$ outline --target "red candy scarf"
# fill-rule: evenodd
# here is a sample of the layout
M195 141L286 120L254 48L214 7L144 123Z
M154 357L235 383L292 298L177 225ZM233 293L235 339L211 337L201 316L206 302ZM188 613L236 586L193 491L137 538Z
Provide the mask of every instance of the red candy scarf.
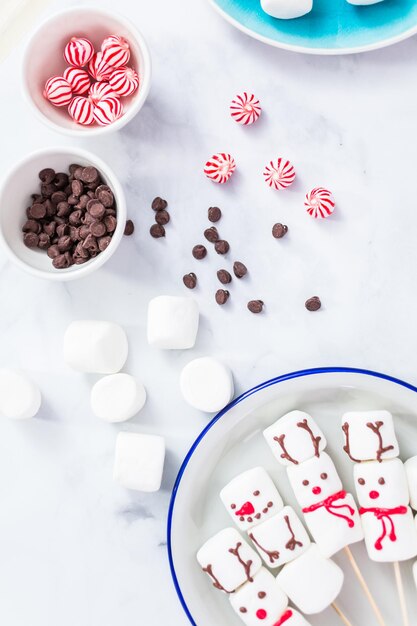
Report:
M302 509L303 513L310 513L315 511L323 507L328 512L333 515L346 521L349 527L350 528L354 527L355 523L351 517L354 515L355 511L350 505L346 504L334 504L335 501L342 500L347 496L347 492L343 490L338 492L319 502L308 507ZM336 509L343 509L343 508L347 509L349 513L350 517L341 513L336 512Z
M288 609L274 625L275 626L281 626L290 619L293 615L293 613L291 609Z
M391 516L396 515L405 515L407 512L407 506L399 506L391 509L373 507L369 508L361 507L358 512L362 515L366 513L373 513L377 519L381 521L382 527L382 533L377 539L374 545L376 550L382 550L383 548L382 543L387 535L392 542L395 542L397 538L395 531L395 526ZM387 522L390 526L390 531L387 533Z

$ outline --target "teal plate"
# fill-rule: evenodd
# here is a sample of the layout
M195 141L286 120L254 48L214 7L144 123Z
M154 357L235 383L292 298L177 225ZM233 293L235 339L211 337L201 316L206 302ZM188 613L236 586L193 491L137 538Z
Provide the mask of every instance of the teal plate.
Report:
M261 9L260 0L209 0L221 15L236 27L253 37L266 43L286 49L313 54L342 54L372 50L393 44L417 33L417 0L384 0L380 3L368 6L352 6L344 0L315 0L312 12L305 16L294 20L278 20L269 16Z

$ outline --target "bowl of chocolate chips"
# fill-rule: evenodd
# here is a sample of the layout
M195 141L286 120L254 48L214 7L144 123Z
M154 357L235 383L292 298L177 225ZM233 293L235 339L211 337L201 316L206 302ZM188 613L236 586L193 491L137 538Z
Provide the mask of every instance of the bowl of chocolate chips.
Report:
M113 254L121 241L126 225L126 204L122 188L111 168L99 158L84 150L73 148L54 148L38 151L31 154L17 164L8 175L0 190L0 241L12 260L21 268L39 277L59 281L72 280L86 275L102 266Z

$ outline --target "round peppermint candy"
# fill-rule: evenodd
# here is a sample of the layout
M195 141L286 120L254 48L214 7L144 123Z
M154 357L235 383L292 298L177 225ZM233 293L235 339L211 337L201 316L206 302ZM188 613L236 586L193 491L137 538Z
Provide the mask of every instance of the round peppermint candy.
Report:
M231 117L238 123L244 125L249 125L254 123L260 117L261 111L259 100L252 94L248 94L246 91L237 95L230 105L230 109Z
M306 194L306 198L304 204L309 215L318 219L323 219L328 217L334 212L335 206L335 201L331 192L325 188L319 187L312 190Z
M84 125L91 125L94 121L94 106L88 98L80 96L75 96L71 102L68 108L68 112L71 117L78 123Z
M111 35L104 40L101 46L101 50L104 60L110 65L115 68L121 67L126 65L130 58L130 50L129 43L123 37L115 35Z
M226 153L219 153L212 156L205 165L204 170L205 175L214 182L222 184L226 183L231 177L236 168L236 165L235 161L231 155Z
M94 107L94 118L96 122L100 125L105 126L110 124L117 120L121 116L123 112L123 108L121 103L118 97L113 95L103 99L97 104Z
M101 52L95 53L90 61L89 66L89 71L93 78L99 82L104 81L108 81L110 77L114 70L114 68L112 67L105 61Z
M134 69L127 67L120 67L113 72L109 79L109 83L115 93L119 96L127 96L132 94L139 86L139 77Z
M71 86L73 94L78 95L83 94L89 90L91 82L89 74L85 70L75 67L70 66L64 71L63 76L68 82Z
M265 168L263 174L266 183L272 188L279 190L289 187L295 181L295 170L290 161L282 158L278 158L274 161L271 161Z
M88 96L90 100L94 105L98 103L102 100L109 96L113 96L116 95L108 82L96 82L91 85L89 92L89 96Z
M73 96L71 86L65 78L57 76L54 76L47 80L44 89L43 96L56 106L66 106L70 103Z
M72 37L66 46L64 52L64 58L71 66L81 67L85 66L93 56L94 52L94 48L91 42L87 38Z

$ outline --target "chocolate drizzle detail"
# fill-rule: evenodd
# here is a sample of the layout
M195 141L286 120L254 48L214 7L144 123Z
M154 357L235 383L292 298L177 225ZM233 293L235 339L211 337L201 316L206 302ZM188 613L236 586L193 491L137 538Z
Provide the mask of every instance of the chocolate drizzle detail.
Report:
M314 434L311 428L308 423L307 419L306 418L296 424L298 425L296 426L306 431L309 435L312 441L314 449L314 453L317 458L321 457L320 456L319 443L320 445L321 437L319 436L314 436Z
M345 436L345 444L343 447L343 449L351 460L355 463L360 463L361 461L353 457L351 453L350 446L350 440L349 425L347 422L342 425L342 429Z
M382 455L387 452L394 449L393 445L386 446L384 447L383 443L383 439L380 431L385 422L382 421L376 421L375 423L369 422L365 425L374 432L378 439L379 447L376 452L376 459L378 462L382 462Z
M286 549L293 551L295 550L297 546L301 547L304 545L298 540L296 540L289 518L289 516L285 515L284 518L285 521L288 529L291 535L291 537L287 543L286 544Z
M246 562L242 559L239 553L240 547L241 549L242 543L238 541L235 548L230 548L229 551L232 555L236 557L244 569L246 577L248 582L253 582L253 577L251 576L251 572L252 560L249 560Z
M263 547L256 539L253 534L254 533L249 533L249 536L253 543L263 552L267 555L271 564L273 564L277 561L279 560L280 555L279 551L275 550L276 551L270 551Z
M280 455L282 459L285 459L292 463L296 465L298 465L299 462L290 455L287 450L284 442L285 440L285 434L281 434L283 435L273 437L274 440L278 443L282 450L282 454Z
M202 568L204 572L208 574L209 576L213 581L213 585L215 588L228 594L231 594L235 592L233 591L229 591L224 588L219 581L213 572L213 568L211 564L208 564L206 568Z

